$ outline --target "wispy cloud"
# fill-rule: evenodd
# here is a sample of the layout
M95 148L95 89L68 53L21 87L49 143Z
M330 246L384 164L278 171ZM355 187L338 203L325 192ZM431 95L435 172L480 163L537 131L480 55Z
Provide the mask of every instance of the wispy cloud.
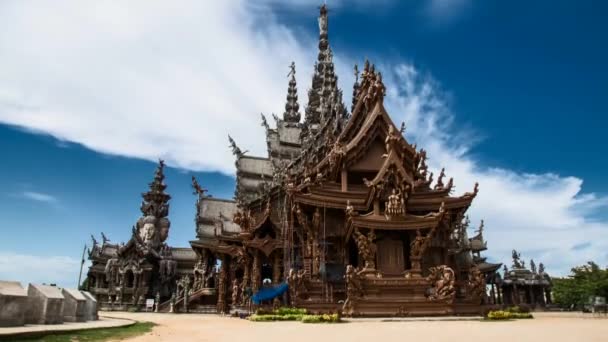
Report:
M21 197L31 200L40 202L51 203L56 203L58 202L57 198L51 195L43 193L30 191L25 191L21 193Z
M0 280L7 280L20 281L24 287L29 283L41 284L44 283L49 284L54 283L59 286L70 287L75 287L78 279L78 275L80 264L80 260L65 256L43 256L24 254L9 252L0 252Z
M243 148L258 156L266 153L264 133L259 121L259 112L280 114L284 105L287 67L293 59L297 65L301 105L304 106L316 49L314 38L298 33L276 20L272 6L250 7L246 1L183 2L115 1L96 2L94 6L77 1L60 0L49 3L20 0L0 2L0 46L5 47L0 62L0 121L47 133L64 140L78 143L100 152L154 160L162 156L173 166L194 170L234 171L234 160L227 147L222 148L229 132ZM408 122L406 137L428 150L435 173L442 167L456 180L456 195L472 190L474 182L479 181L482 190L470 211L474 222L485 217L490 249L487 255L502 261L509 261L511 248L519 248L524 257L544 261L550 272L563 273L572 266L592 259L608 265L608 222L589 218L607 205L607 199L581 191L582 179L550 173L528 174L484 164L470 156L471 134L455 134L452 124L456 119L438 83L411 64L388 60L375 60L385 76L388 90L386 105L395 120ZM336 50L337 68L347 104L352 82L351 65L367 54L363 50L359 56L345 55ZM458 13L471 4L464 0L432 0L429 9L438 17ZM589 241L592 236L594 243L585 249L569 249Z

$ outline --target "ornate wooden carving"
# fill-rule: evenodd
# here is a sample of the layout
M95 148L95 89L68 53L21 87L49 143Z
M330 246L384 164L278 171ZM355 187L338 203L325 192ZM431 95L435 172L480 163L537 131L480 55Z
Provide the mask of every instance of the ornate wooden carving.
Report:
M304 285L304 281L305 271L301 270L296 272L294 269L290 269L288 274L287 281L289 288L289 298L291 306L295 307L298 303L299 298L305 294L306 290Z
M453 270L449 267L445 265L433 267L429 268L430 274L426 279L432 283L432 286L429 290L428 299L432 301L443 301L450 304L453 302L456 293L455 282L455 275Z
M376 237L373 230L370 230L367 236L363 234L357 229L354 230L353 238L357 245L358 250L361 257L365 263L364 270L371 270L375 269L375 265L376 247L374 241Z
M352 265L348 265L346 269L345 279L346 283L346 293L347 297L343 305L342 310L344 315L351 316L355 315L356 304L359 300L364 294L364 293L360 278L355 269Z
M483 274L477 266L472 266L469 272L469 278L467 284L468 292L471 298L475 300L479 300L481 302L485 301L486 293L486 285L485 278Z

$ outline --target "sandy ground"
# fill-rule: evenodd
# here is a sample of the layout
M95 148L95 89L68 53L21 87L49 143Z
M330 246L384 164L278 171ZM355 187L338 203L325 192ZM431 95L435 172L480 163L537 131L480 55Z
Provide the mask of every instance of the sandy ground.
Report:
M368 342L381 342L421 340L425 342L438 341L489 341L498 342L503 341L514 342L535 341L608 341L608 318L595 318L589 315L566 313L536 313L534 320L524 320L500 322L460 321L412 321L384 322L377 320L366 320L341 324L305 324L298 322L260 322L256 323L236 318L222 317L213 315L134 313L123 313L113 312L106 315L158 323L151 333L128 340L133 342L164 341L186 342L190 341L237 342L253 341L276 342L316 342L325 341L340 342L344 341L353 342L363 341Z

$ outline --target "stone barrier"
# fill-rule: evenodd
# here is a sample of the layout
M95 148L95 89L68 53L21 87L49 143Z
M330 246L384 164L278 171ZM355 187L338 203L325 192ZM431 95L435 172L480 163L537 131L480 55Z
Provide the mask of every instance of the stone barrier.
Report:
M86 319L87 321L91 321L98 320L98 316L97 301L93 295L87 291L81 291L81 292L84 296L86 299Z
M29 284L28 289L29 304L26 314L26 324L61 324L64 320L63 316L64 298L60 289L54 286Z
M86 299L83 294L79 291L75 289L69 289L63 288L62 291L64 298L63 314L64 322L82 322L86 321Z
M19 282L13 281L0 281L0 327L20 326L25 324L25 314L28 303L27 291L23 288Z

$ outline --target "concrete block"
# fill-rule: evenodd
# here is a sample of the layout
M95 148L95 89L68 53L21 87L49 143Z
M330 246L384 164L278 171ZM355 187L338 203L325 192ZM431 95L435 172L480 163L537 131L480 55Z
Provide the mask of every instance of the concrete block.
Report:
M62 294L64 298L63 314L64 322L82 322L86 321L86 299L83 294L79 291L75 289L70 289L62 288Z
M26 313L26 324L60 324L64 322L63 315L64 297L60 289L54 286L29 284L27 293L29 297L29 302L28 309Z
M84 296L86 299L86 319L87 321L91 321L98 320L98 314L97 301L93 295L87 291L81 291L81 292Z
M27 291L23 288L19 282L13 281L0 281L0 327L20 326L25 324L25 314L28 303Z

